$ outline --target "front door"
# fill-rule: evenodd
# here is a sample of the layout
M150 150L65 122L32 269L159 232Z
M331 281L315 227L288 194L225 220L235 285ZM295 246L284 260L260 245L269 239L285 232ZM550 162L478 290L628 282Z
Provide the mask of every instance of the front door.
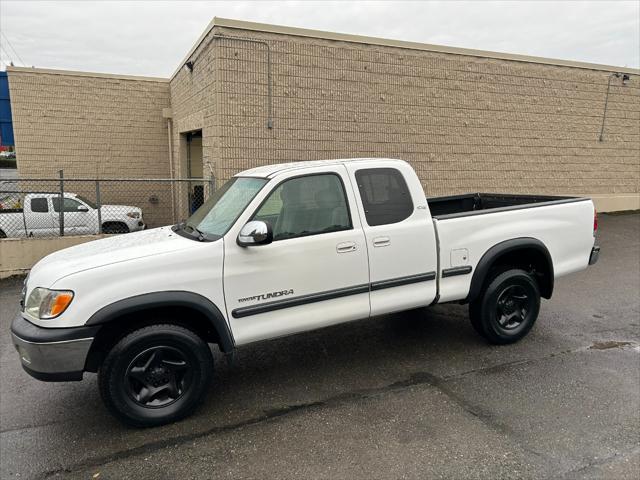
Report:
M371 316L429 305L436 296L437 251L434 226L428 212L422 188L414 172L408 164L381 160L372 166L370 162L366 168L361 168L355 162L348 165L352 181L356 184L359 193L358 204L363 213L363 226L369 254L371 291Z
M65 235L75 235L92 234L97 233L97 225L96 214L80 201L76 199L64 197L63 202L64 228ZM60 227L60 197L51 197L54 213L53 218L56 228Z
M320 171L306 170L304 175L289 173L273 180L265 187L266 193L257 208L243 219L242 224L249 220L267 221L272 227L275 241L268 245L241 247L236 244L237 228L225 237L224 285L227 310L236 344L242 344L366 317L370 313L369 302L368 265L364 234L355 205L355 195L342 164Z

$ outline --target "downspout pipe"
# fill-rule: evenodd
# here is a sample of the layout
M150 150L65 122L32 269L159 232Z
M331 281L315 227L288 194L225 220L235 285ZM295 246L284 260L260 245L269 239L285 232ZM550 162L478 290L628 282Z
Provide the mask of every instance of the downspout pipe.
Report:
M174 170L173 152L172 131L172 119L167 117L168 148L169 168L170 173L171 185L171 196L172 220L175 224L176 221L175 200L175 193Z

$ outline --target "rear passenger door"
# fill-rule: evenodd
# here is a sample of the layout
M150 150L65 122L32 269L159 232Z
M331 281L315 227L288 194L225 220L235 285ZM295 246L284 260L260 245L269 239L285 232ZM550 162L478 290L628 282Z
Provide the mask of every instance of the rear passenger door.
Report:
M371 291L370 295L371 315L381 314L428 305L435 299L437 262L435 233L433 223L428 213L422 187L410 166L403 162L382 160L372 165L370 161L365 168L359 168L357 162L347 164L352 182L357 186L359 207L368 251Z

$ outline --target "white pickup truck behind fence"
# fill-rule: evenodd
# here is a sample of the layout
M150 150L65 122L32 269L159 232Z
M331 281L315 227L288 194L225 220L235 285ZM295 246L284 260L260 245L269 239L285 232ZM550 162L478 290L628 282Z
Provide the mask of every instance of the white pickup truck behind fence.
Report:
M57 235L85 235L103 233L109 234L118 233L127 233L141 230L145 228L141 209L133 206L115 205L103 205L99 208L91 201L73 193L64 193L62 198L58 193L32 193L16 199L16 195L5 197L5 202L11 201L22 205L22 208L0 208L0 238L41 237Z
M26 178L6 179L0 182L0 238L41 237L72 235L127 233L176 223L185 219L198 208L215 189L214 179L133 179L129 178L115 179L62 178Z

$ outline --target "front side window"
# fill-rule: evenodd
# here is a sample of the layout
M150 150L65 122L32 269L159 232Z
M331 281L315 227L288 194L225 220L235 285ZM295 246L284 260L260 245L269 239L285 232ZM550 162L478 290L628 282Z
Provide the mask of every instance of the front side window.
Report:
M64 198L63 205L63 212L78 212L79 208L85 206L80 202L70 198ZM60 197L53 197L52 200L53 208L56 213L60 211Z
M47 199L45 198L32 198L30 202L31 206L31 211L37 213L44 213L48 212L48 206Z
M214 239L223 236L260 190L267 182L266 178L234 177L213 193L202 206L191 215L185 225L195 231L200 232Z
M355 175L365 212L365 216L369 226L374 226L398 223L409 217L413 211L413 203L407 186L403 176L398 170L391 168L375 168L358 170Z
M304 236L347 230L352 228L345 192L342 182L336 174L320 174L294 178L285 181L274 190L254 215L253 220L258 220L270 223L273 229L274 241Z

